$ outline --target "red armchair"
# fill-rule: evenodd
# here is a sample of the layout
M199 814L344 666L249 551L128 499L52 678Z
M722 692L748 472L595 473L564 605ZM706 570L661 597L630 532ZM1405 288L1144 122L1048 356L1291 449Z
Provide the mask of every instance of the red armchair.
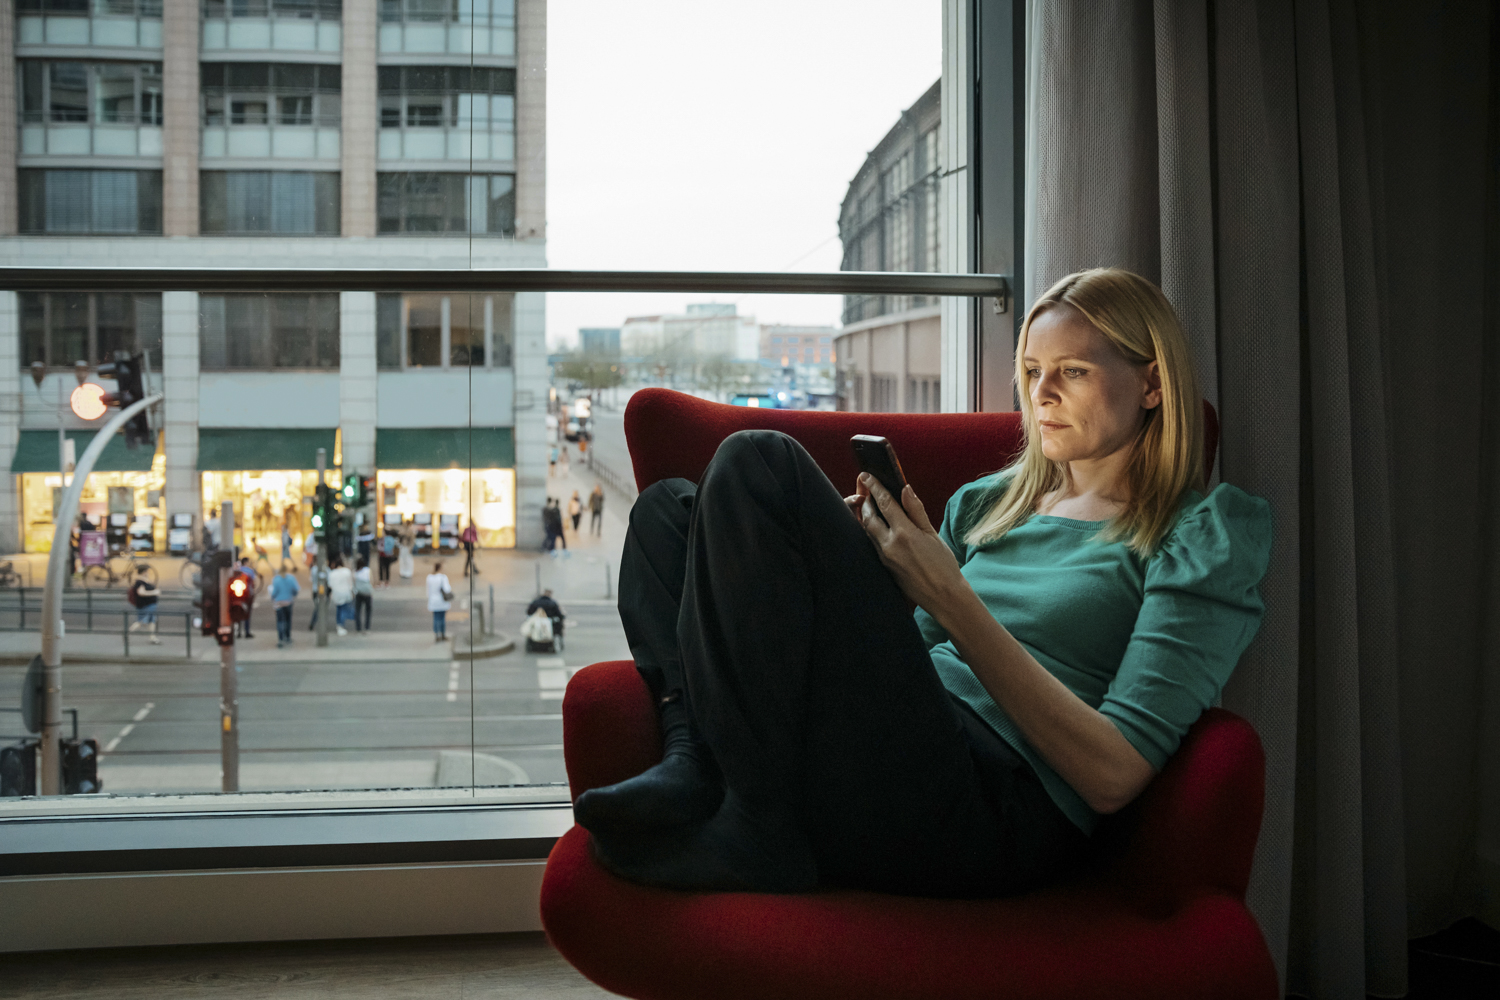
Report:
M1259 739L1246 721L1212 708L1193 726L1176 755L1136 803L1100 826L1092 868L1069 881L1022 897L980 901L930 900L842 890L795 896L745 893L688 893L642 887L615 878L593 861L586 831L576 826L558 841L549 859L541 890L542 921L554 946L587 977L610 991L645 1000L786 997L829 998L1128 997L1275 998L1278 978L1259 928L1243 902L1262 810L1264 761ZM852 433L884 433L895 445L909 479L935 516L958 486L1002 465L1021 443L1017 414L915 415L793 412L729 407L662 390L644 390L633 396L624 420L639 486L674 476L697 480L722 438L744 427L782 429L802 442L839 487L851 489L856 471L847 440ZM563 702L565 758L572 795L634 776L661 759L660 732L646 689L629 660L585 667L572 678ZM1208 406L1207 463L1212 467L1218 427Z

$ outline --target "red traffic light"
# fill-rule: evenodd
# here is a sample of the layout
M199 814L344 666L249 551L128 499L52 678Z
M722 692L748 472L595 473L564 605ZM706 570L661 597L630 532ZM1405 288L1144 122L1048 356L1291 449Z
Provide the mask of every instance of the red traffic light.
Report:
M242 570L235 569L231 574L227 582L227 586L230 618L231 622L244 622L250 618L250 607L254 594L249 576Z

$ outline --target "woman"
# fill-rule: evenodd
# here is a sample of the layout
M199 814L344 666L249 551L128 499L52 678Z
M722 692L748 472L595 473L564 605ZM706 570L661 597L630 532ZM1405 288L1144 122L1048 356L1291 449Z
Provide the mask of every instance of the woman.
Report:
M412 579L414 575L414 564L413 553L415 538L415 529L413 525L404 525L399 535L398 556L398 574L404 580Z
M461 536L461 540L466 556L463 575L467 577L472 573L477 575L480 571L474 564L474 557L475 547L479 539L477 529L471 517Z
M924 896L971 897L1021 893L1075 869L1101 816L1122 809L1146 787L1223 684L1258 628L1263 609L1257 588L1270 558L1271 516L1266 502L1223 484L1204 497L1202 410L1185 339L1169 303L1154 285L1128 272L1108 269L1070 274L1039 299L1022 326L1015 359L1026 447L1010 467L959 489L935 526L910 485L894 498L867 476L842 500L799 444L773 432L741 432L725 441L696 488L682 479L652 485L633 506L622 571L620 611L634 658L659 705L666 753L662 762L634 779L581 794L574 808L602 863L627 879L675 888L804 891L824 883Z
M383 587L389 586L390 578L390 565L396 558L396 539L388 526L382 534L378 556L379 560L379 585Z
M335 556L329 562L328 584L330 599L335 608L335 623L338 636L348 635L346 624L354 619L354 577L352 572L344 563L342 557Z
M567 512L571 520L574 533L576 539L578 532L583 507L579 492L578 490L574 490L568 504L568 508Z
M426 578L426 592L428 609L432 614L433 629L436 643L446 641L446 614L451 606L453 595L448 577L441 572L442 562L435 562L432 571Z
M353 580L354 602L354 623L356 632L370 631L373 600L373 585L367 559L361 558L357 560Z
M279 573L271 580L270 595L275 612L278 640L278 649L291 644L292 614L294 600L300 592L300 587L294 574L294 567L290 559L285 559L281 564Z

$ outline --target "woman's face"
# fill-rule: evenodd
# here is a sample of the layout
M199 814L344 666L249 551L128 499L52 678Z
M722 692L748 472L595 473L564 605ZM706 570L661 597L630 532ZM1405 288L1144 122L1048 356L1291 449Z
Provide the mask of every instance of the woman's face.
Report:
M1023 362L1030 375L1030 392L1045 457L1058 462L1090 461L1107 457L1130 445L1145 419L1146 411L1161 405L1159 363L1134 364L1079 312L1068 305L1057 305L1037 316L1030 325Z

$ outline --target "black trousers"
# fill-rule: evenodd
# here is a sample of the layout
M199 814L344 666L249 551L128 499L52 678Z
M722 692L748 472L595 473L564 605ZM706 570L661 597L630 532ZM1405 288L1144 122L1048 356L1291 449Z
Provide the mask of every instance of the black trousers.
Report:
M619 609L638 669L656 694L673 674L684 674L693 716L730 786L747 802L791 808L809 837L823 882L927 897L983 897L1017 893L1046 882L1074 864L1088 839L1055 805L1028 764L941 684L903 595L834 487L799 443L775 431L737 432L722 444L697 487L682 479L659 482L641 493L631 512L621 571Z

